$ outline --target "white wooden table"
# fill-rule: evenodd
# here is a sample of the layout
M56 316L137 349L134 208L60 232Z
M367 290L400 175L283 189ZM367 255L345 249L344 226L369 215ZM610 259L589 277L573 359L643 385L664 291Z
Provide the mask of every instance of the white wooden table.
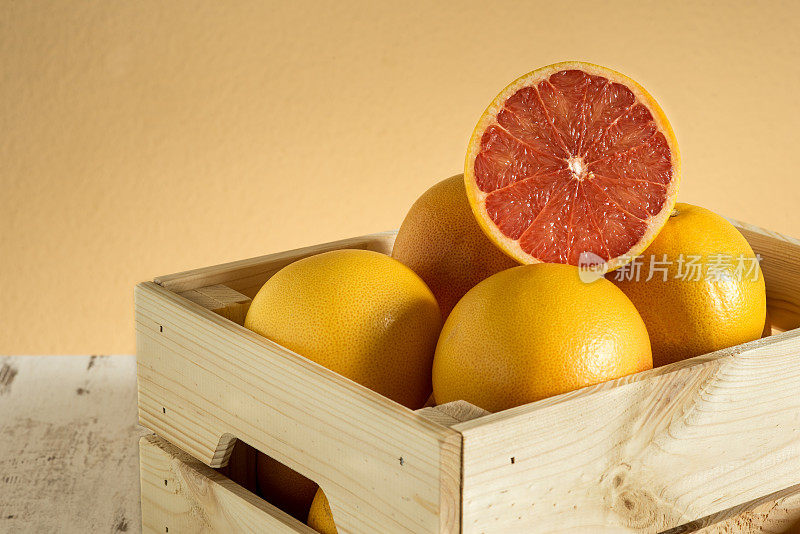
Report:
M142 531L139 498L138 438L147 433L137 422L135 356L24 356L0 357L0 532L73 533L129 532L136 533Z

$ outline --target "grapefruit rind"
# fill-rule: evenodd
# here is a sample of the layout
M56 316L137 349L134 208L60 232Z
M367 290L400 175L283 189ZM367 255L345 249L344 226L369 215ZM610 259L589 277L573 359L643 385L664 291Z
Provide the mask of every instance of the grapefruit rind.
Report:
M614 70L599 65L578 61L566 61L549 65L530 72L516 79L502 90L493 100L482 114L470 139L466 156L464 177L468 200L479 225L486 234L501 250L514 259L524 264L543 263L522 249L518 241L504 235L495 223L490 219L484 206L487 194L477 187L474 169L476 156L481 152L481 139L486 129L494 123L498 114L508 99L523 87L534 85L558 72L566 70L578 70L593 75L603 77L626 86L643 105L649 110L658 129L665 137L669 146L672 166L672 178L666 189L666 196L662 209L656 214L647 219L648 227L643 236L624 254L609 259L603 266L603 272L612 271L629 262L644 251L655 238L666 222L675 205L681 178L681 162L679 149L674 132L663 110L654 98L637 82L625 75Z

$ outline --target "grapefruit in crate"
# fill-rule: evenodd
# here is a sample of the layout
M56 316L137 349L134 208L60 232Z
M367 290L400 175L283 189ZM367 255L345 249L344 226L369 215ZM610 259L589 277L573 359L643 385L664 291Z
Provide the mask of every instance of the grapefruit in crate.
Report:
M393 246L392 257L414 270L426 283L435 295L445 320L459 299L480 281L497 272L518 265L516 261L505 254L488 239L476 222L466 196L463 175L457 175L440 182L429 189L416 201L409 211L400 228Z
M588 283L581 281L577 267L557 264L538 264L514 267L496 274L479 283L460 300L446 321L438 342L433 367L433 390L437 405L462 399L488 411L495 412L652 368L651 348L645 325L633 304L624 293L603 277Z
M679 202L663 229L642 256L622 269L607 275L634 303L647 326L651 342L654 365L660 366L758 339L766 330L766 295L764 278L756 255L744 236L726 219L704 208Z
M432 292L413 271L399 262L378 252L351 249L330 251L301 259L282 268L265 283L252 301L244 323L245 327L315 362L412 409L422 408L431 393L431 370L433 355L442 321L439 307Z
M577 265L582 261L613 270L642 252L661 229L675 204L680 178L680 158L676 139L666 116L655 100L640 85L624 75L604 67L580 62L565 62L544 67L524 75L505 88L486 109L473 132L466 157L465 181L468 198L480 226L496 245L522 263L550 262Z
M308 515L307 524L321 534L338 534L332 514L329 502L324 492L319 488L315 495Z

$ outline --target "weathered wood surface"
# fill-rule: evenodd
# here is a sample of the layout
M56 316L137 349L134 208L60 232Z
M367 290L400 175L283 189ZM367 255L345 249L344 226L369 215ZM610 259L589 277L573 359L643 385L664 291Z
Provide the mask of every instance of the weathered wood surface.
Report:
M146 431L137 425L136 394L136 365L134 356L0 356L0 532L73 533L102 532L137 532L141 529L137 441Z
M735 511L726 519L698 530L696 534L800 534L800 485L790 489L760 500L760 502L752 506L747 506ZM677 529L665 534L678 534L691 531Z

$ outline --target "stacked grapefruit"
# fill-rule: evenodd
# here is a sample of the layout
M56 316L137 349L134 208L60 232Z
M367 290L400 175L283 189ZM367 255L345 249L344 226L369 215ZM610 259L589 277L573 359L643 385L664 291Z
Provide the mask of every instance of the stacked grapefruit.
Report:
M244 325L298 353L412 409L462 399L492 412L506 409L758 338L765 328L765 286L757 259L747 242L728 221L700 207L675 203L682 174L677 140L662 109L643 87L617 71L586 63L566 62L537 69L515 80L498 94L481 116L468 144L464 173L435 184L414 203L399 230L391 258L374 252L348 250L321 254L290 264L271 278L254 299ZM336 532L331 507L321 488L311 502L313 489L276 496L276 500L302 499L293 505L320 533ZM688 258L693 258L693 276L687 277ZM752 264L746 274L740 263Z

